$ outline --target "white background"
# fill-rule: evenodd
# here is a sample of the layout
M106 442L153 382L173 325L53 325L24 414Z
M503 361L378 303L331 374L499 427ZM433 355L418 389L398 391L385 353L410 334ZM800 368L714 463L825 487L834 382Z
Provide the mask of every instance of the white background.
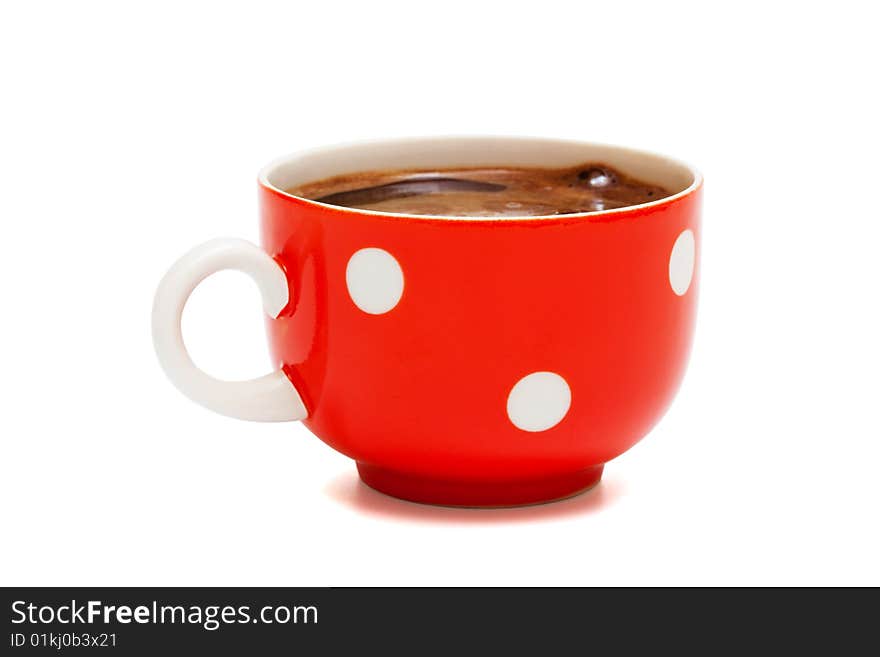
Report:
M56 3L5 3L0 11L0 190L2 301L2 456L0 460L0 584L13 585L879 584L880 430L878 125L876 24L862 3L697 3L331 2L303 3ZM257 239L256 172L266 161L290 151L349 139L459 133L526 134L612 142L668 153L696 164L706 175L700 318L689 374L672 410L644 441L609 465L600 488L567 502L516 510L455 510L402 503L360 486L353 465L296 424L254 424L222 418L188 402L165 380L152 352L149 318L153 289L167 266L194 244L219 235ZM185 313L184 332L197 363L227 379L254 376L269 370L260 305L254 286L238 273L213 276L194 295Z

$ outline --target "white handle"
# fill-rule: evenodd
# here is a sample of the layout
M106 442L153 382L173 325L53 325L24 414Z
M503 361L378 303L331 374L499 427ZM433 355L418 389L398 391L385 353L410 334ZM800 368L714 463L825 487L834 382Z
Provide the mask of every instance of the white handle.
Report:
M177 388L192 400L218 413L241 419L261 421L285 421L306 419L307 412L300 396L282 370L252 380L231 382L218 380L199 369L190 358L183 341L181 319L185 304L195 287L210 274L227 269L239 270L251 276L259 288L266 313L275 318L289 302L289 292L285 274L279 265L260 248L249 242L237 239L216 239L198 246L178 260L161 280L155 296L152 314L152 330L154 346L163 369Z

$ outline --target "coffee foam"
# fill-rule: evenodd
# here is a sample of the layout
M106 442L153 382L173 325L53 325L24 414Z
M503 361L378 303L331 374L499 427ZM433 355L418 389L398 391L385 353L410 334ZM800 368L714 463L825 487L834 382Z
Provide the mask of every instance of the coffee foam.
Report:
M671 194L665 188L636 179L604 163L586 162L573 167L557 168L525 167L502 167L373 171L356 173L329 178L285 190L290 194L334 205L392 213L465 217L521 217L593 212L619 208L659 200Z

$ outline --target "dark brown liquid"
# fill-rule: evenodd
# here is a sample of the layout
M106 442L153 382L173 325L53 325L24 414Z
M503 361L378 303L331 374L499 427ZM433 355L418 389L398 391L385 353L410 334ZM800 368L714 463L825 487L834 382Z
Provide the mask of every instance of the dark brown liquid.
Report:
M545 168L507 168L503 167L367 172L329 178L286 190L290 194L338 206L404 214L479 217L541 216L601 211L654 201L670 195L668 190L630 177L602 163L585 163L575 167L555 169Z

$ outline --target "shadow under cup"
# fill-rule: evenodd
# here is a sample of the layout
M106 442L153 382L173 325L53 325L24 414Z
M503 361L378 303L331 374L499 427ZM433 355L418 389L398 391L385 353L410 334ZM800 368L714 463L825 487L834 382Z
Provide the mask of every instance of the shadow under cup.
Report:
M305 425L329 445L356 460L361 477L370 486L400 498L438 504L473 506L520 505L568 497L599 482L604 464L640 440L663 415L683 376L693 334L696 309L701 178L692 168L666 157L615 147L566 141L508 138L445 138L375 142L321 149L286 158L267 167L260 177L262 247L285 269L291 302L267 325L272 354L301 397L308 415ZM291 196L283 190L324 178L363 171L491 166L567 167L586 162L601 162L674 193L658 201L604 212L510 219L409 216L338 207Z

